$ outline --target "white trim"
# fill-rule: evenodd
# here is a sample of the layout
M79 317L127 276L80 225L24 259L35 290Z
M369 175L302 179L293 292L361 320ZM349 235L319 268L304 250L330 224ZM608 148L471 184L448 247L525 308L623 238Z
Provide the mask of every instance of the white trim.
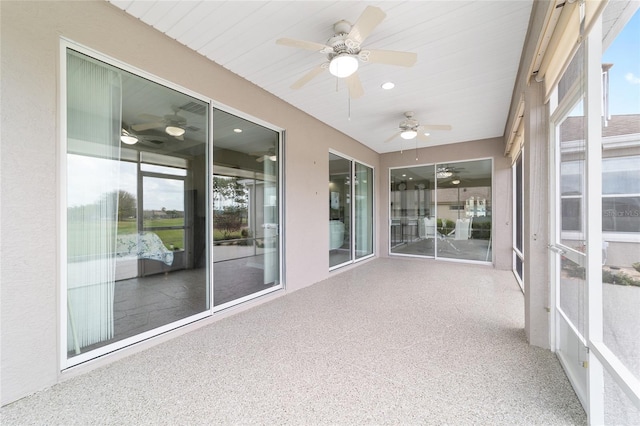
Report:
M68 233L66 216L67 212L67 154L67 66L67 41L61 38L59 56L59 91L58 120L59 130L57 172L59 181L57 202L58 206L58 256L57 261L59 269L59 276L56 285L59 303L58 309L59 317L58 336L57 340L58 346L58 364L60 371L68 367L67 336L68 332L67 285L67 237Z
M213 311L215 315L220 312L237 306L241 304L269 294L283 289L284 288L282 284L278 284L267 288L261 291L253 293L231 301L225 303L217 306L213 306Z
M640 410L640 381L618 358L604 343L598 342L591 342L590 351L602 365L603 369L610 375L613 380L627 396L634 405Z

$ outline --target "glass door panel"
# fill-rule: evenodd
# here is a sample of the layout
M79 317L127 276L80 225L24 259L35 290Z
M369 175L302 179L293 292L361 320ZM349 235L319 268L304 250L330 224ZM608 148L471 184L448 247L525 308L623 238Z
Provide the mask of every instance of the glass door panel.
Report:
M214 113L214 147L212 184L214 205L213 223L214 307L233 304L280 288L280 182L279 178L280 160L279 133L244 119L216 109Z
M433 256L439 243L437 238L435 217L436 213L435 204L435 174L433 165L429 165L390 170L390 252L396 254L427 256Z
M555 122L555 150L556 155L554 204L557 212L551 245L551 249L556 255L553 263L556 286L556 307L557 353L583 405L587 406L587 379L588 371L585 367L587 359L585 334L586 320L586 225L585 200L586 122L584 112L583 95L584 91L582 78L584 55L582 47L569 66L567 73L561 80L558 87L558 96L565 105L561 111L567 111Z
M355 187L354 185L355 199L355 254L356 260L373 254L373 169L359 163L355 162Z
M488 262L492 262L492 246L491 242L492 224L491 204L492 196L492 164L490 159L464 162L441 164L436 164L437 192L437 234L439 238L437 257Z
M521 152L512 168L513 172L513 188L514 211L513 217L514 225L514 244L513 248L514 270L520 287L524 291L523 279L524 253L523 236L524 238L524 207L523 200L524 194L523 153Z
M67 188L66 317L67 365L74 365L204 316L209 308L209 289L205 223L207 214L208 103L70 49L67 53ZM176 116L174 130L181 133L179 137L165 133L166 115Z
M329 267L333 267L350 262L352 260L351 239L351 231L352 227L351 214L351 192L353 176L352 177L351 161L330 152L329 157Z
M605 39L603 43L606 49L602 55L605 116L603 120L601 145L602 151L602 254L603 342L636 379L640 380L640 141L640 84L631 85L628 70L640 70L640 56L627 54L640 48L640 10L636 10L627 23L610 43ZM611 423L624 424L640 423L639 411L621 407L621 412L628 412L630 417L615 418ZM603 22L615 22L621 20L621 10L610 4L604 12Z

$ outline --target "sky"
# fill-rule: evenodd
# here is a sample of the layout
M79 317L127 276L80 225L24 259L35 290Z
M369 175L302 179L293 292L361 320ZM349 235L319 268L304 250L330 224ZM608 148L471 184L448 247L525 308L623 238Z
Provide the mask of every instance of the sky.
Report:
M635 114L640 114L640 8L630 20L602 56L602 63L613 63L609 74L610 84L610 115Z
M72 207L96 203L104 194L118 189L117 181L121 191L126 191L136 196L137 192L136 164L124 161L120 162L115 162L92 157L71 154L66 157L68 162L67 171L67 192L68 206ZM162 209L184 211L184 181L172 179L144 178L144 210L158 210ZM114 176L113 180L103 178L106 176ZM120 165L119 169L113 169L113 165ZM109 182L108 186L104 186L105 182Z

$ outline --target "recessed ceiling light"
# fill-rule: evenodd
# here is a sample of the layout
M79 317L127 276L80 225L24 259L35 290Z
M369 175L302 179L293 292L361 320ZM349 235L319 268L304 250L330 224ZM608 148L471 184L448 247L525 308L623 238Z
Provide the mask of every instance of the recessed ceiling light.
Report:
M381 87L385 90L389 90L394 88L395 86L396 85L392 82L384 82Z
M238 128L234 128L236 129L232 130L236 133L242 133L242 129Z
M402 174L402 177L406 177L406 174Z
M424 135L424 136L428 136L431 134L429 132L425 132Z

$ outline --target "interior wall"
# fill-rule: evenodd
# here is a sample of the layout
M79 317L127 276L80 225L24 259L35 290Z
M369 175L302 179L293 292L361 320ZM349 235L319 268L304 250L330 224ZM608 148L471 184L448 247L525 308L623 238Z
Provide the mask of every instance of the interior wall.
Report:
M375 168L375 173L380 174L378 154L335 130L172 40L104 1L76 2L0 2L1 55L1 212L0 237L1 261L1 401L3 405L65 379L59 371L58 339L61 333L59 322L59 289L58 274L60 237L58 228L59 212L64 204L57 161L61 155L58 123L60 36L68 39L212 99L220 106L225 105L286 130L285 153L285 236L286 290L293 291L328 278L329 235L327 214L328 192L328 151L334 149ZM242 309L265 300L245 304Z
M395 152L381 155L380 167L383 172L379 174L378 209L380 215L378 249L379 256L384 257L389 256L389 237L388 233L389 213L389 167L407 167L425 164L446 163L486 158L493 158L493 186L492 213L493 225L492 232L493 262L495 269L512 270L511 250L512 244L512 225L511 168L509 158L504 156L504 142L502 138L492 138L456 144L455 147L448 145L417 149L407 149L403 153Z

